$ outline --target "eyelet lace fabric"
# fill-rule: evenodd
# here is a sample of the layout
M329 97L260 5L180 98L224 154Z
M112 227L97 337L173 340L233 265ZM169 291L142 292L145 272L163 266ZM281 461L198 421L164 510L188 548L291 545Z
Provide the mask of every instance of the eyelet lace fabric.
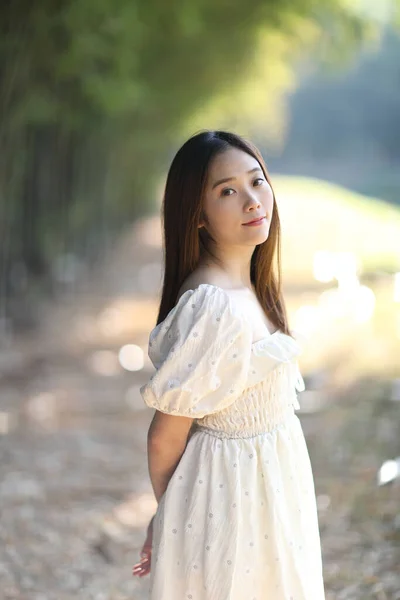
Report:
M261 324L258 330L250 325L258 320L249 318L250 306L245 298L232 295L216 286L202 284L197 289L186 291L163 322L152 330L149 341L149 356L156 370L147 383L139 389L147 406L172 415L194 418L194 431L159 503L154 521L152 565L150 575L149 600L325 600L321 552L313 474L304 435L296 412L300 407L298 394L306 388L299 369L298 358L302 350L300 341L279 331L270 335Z

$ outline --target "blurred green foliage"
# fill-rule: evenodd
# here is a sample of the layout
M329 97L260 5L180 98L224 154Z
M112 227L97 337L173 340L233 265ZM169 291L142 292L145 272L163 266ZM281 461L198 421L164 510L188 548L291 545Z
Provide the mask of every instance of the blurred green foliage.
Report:
M88 258L96 259L104 242L137 216L154 210L155 185L179 143L194 129L225 126L230 113L241 103L244 120L238 119L237 126L247 131L246 115L261 114L271 129L275 122L273 107L278 106L281 92L294 83L288 66L303 50L322 38L339 54L354 44L366 30L367 23L352 11L346 0L252 0L248 1L206 0L188 1L136 0L3 0L0 9L0 72L2 92L0 98L0 222L3 296L12 292L9 274L15 264L23 264L29 274L42 275L48 272L54 257L71 250Z

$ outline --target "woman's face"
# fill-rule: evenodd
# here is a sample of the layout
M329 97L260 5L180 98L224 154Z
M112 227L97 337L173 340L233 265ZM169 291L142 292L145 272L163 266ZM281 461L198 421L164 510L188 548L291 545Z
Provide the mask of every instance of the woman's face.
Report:
M219 245L241 245L254 246L263 242L268 238L273 208L273 193L257 160L245 152L232 147L216 156L210 166L206 182L203 209L209 223L201 222ZM245 224L260 217L265 217L260 224L253 226Z

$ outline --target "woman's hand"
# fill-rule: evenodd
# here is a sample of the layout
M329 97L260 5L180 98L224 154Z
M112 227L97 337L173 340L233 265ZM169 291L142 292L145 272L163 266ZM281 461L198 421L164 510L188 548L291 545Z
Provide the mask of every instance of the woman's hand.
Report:
M151 566L152 545L153 535L153 526L154 516L153 516L148 526L147 531L147 536L143 546L140 554L141 560L133 566L132 574L137 576L142 577L146 575L150 572Z

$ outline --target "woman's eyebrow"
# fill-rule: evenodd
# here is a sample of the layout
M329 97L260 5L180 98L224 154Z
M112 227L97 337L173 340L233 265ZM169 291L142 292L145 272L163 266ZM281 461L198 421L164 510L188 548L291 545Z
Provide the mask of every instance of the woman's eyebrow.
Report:
M227 177L229 178L225 178L218 180L213 184L212 189L213 189L222 183L237 179L235 178L237 177ZM261 171L262 173L262 169L260 167L256 167L252 169L246 172L248 173L252 173L256 171Z

